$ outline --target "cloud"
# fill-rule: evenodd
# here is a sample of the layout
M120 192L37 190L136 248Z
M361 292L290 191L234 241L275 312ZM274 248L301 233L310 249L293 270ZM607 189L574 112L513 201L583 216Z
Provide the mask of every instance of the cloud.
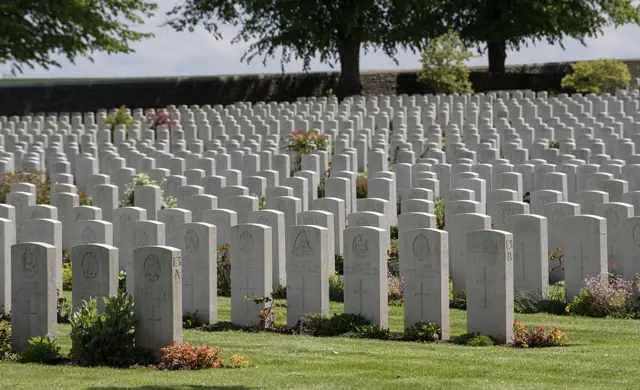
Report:
M276 73L281 71L279 58L269 60L264 67L260 58L249 64L241 63L240 58L248 47L248 43L230 44L237 31L229 27L222 28L224 39L217 41L202 28L193 33L185 32L178 33L170 28L161 26L165 18L164 14L175 3L171 0L159 0L160 10L157 16L146 23L142 29L154 33L156 37L134 44L135 53L128 55L109 55L102 53L97 54L93 63L85 59L78 59L75 65L63 60L61 68L28 70L20 77L39 78L72 78L79 77L98 78L180 76L228 74ZM538 63L601 58L640 58L640 47L635 43L640 37L640 26L632 25L617 29L611 28L604 30L604 34L596 39L588 39L586 47L575 40L565 40L565 51L559 45L553 46L543 43L522 48L520 52L509 52L507 59L508 64ZM361 68L368 70L397 69L414 69L420 67L418 55L403 51L397 56L398 66L382 52L371 52L361 57ZM285 66L285 72L302 72L302 61L295 61ZM331 70L330 66L315 60L311 64L311 71L322 71ZM470 65L486 65L487 61L486 57L478 57L470 60Z

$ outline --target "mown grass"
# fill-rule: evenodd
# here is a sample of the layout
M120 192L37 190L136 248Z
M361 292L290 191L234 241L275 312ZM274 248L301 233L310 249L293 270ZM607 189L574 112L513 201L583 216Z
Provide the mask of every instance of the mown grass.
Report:
M468 347L445 343L424 344L392 341L366 340L342 337L318 338L267 333L247 333L240 331L206 332L199 330L185 330L185 340L197 344L205 343L222 346L224 358L229 359L233 353L239 353L250 361L249 369L223 369L194 372L162 372L142 368L119 370L107 368L83 368L71 366L46 366L11 363L0 363L0 389L157 389L355 389L436 388L459 389L543 389L556 388L569 389L640 388L640 368L637 358L640 347L640 321L532 314L515 316L529 325L558 326L570 336L570 345L566 347L524 350L507 347ZM452 335L465 333L466 315L465 311L451 310ZM403 317L402 307L391 306L388 314L391 331L401 332ZM219 321L230 320L230 299L219 298ZM65 352L70 348L68 325L59 325L59 339ZM331 312L342 312L343 304L331 303ZM284 313L286 309L278 306L277 312Z

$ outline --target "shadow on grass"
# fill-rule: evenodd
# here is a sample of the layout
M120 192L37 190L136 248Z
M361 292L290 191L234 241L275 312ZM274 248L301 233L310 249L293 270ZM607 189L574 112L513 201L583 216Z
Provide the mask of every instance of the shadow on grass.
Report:
M175 389L194 390L249 390L253 389L248 387L242 386L213 386L191 385L169 386L160 386L153 385L149 386L120 387L115 386L93 387L88 388L88 390L126 390L124 389L133 390L171 390Z

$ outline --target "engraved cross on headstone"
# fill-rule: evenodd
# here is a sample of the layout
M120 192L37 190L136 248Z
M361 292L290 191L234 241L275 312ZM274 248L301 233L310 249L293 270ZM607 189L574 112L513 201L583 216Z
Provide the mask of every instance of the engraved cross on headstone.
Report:
M424 282L420 282L420 293L417 293L413 295L416 296L420 296L420 309L421 315L420 313L421 318L424 318L424 297L426 296L430 296L430 292L424 292Z
M305 304L306 298L305 291L311 291L311 289L305 287L305 277L302 277L302 285L297 290L302 292L302 307L303 313L305 310Z
M156 329L155 328L157 323L163 320L162 319L162 318L157 316L155 305L151 305L151 316L144 319L151 322L152 330L155 334Z
M484 302L484 308L487 308L487 303L492 301L490 301L487 297L488 293L488 284L494 284L493 280L488 280L487 275L487 267L483 267L483 279L478 281L478 283L482 283L484 286L484 294L483 298Z
M525 280L525 256L525 244L523 243L521 243L520 254L520 265L521 267L522 279Z
M241 288L240 289L241 293L243 291L247 292L244 298L246 303L245 306L247 315L249 312L249 299L245 299L249 296L251 296L255 295L255 287L249 287L250 285L249 279L249 275L246 275L245 282L245 287Z
M194 291L195 289L194 274L192 271L190 274L190 280L185 286L189 291L190 292L191 306L192 308L194 305Z
M359 282L359 288L358 290L354 290L354 293L359 294L359 314L362 314L363 294L367 294L370 292L363 289L363 279L360 279Z
M22 315L26 315L27 323L27 327L29 331L29 332L30 337L32 333L31 324L32 326L31 320L31 316L33 315L37 315L36 311L35 310L32 305L33 301L32 299L29 299L26 306L21 313Z

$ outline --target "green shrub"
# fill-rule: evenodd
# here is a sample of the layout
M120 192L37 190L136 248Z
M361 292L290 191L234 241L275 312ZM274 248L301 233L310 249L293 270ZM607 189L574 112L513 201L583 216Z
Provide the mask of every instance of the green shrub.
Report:
M572 64L572 73L568 74L562 79L561 86L566 89L570 88L575 90L580 93L607 93L614 94L617 90L626 88L631 80L631 75L627 65L623 62L619 60L608 60L600 59L593 61L583 61Z
M5 359L11 352L11 323L7 321L2 320L0 323L0 360Z
M6 196L10 191L11 184L22 183L27 183L35 185L36 189L36 204L41 204L50 205L51 185L50 181L46 180L42 180L44 173L40 171L27 171L17 170L14 172L8 172L3 174L2 179L2 185L0 185L0 203L6 203Z
M217 249L217 286L218 296L227 297L231 297L231 264L230 245L226 243Z
M388 271L389 275L399 277L400 275L400 267L398 247L398 240L392 241L390 249L387 252L388 260L387 258L388 266Z
M594 317L605 317L624 318L628 316L632 304L634 291L634 283L614 274L604 273L586 280L585 286L567 307L567 311L572 314Z
M462 94L474 92L469 77L469 71L465 63L473 56L472 52L467 49L463 43L459 35L452 31L450 31L445 34L433 40L422 54L421 58L422 68L418 75L418 79L429 86L433 93L444 93L448 94L457 93Z
M515 291L514 296L514 311L517 313L527 314L540 313L547 313L559 315L564 314L567 305L562 286L550 286L549 292L544 296L539 293L520 290Z
M336 254L335 257L335 272L340 275L342 275L344 271L344 256L341 254Z
M153 180L145 173L141 173L140 175L132 179L132 181L127 184L125 189L124 196L120 203L119 207L135 206L135 188L144 185L153 185L159 187L161 191L161 196L162 202L161 208L164 209L177 207L177 199L173 197L165 197L163 189L166 181L166 179L159 183Z
M559 141L551 140L548 143L548 148L551 149L558 149L560 148L560 144Z
M367 198L368 194L368 178L360 175L358 175L356 179L356 198L359 199L363 199Z
M119 272L118 279L118 289L119 293L125 293L126 291L126 271L122 270Z
M390 239L393 240L398 240L399 236L398 235L398 227L394 225L390 227Z
M78 364L90 366L102 365L120 367L129 366L138 362L140 355L135 346L134 320L134 303L131 295L121 292L119 295L103 299L105 304L105 315L100 315L97 309L97 301L93 299L83 305L71 318L71 332L70 336L72 342L71 357Z
M62 360L62 356L60 352L60 348L57 344L56 339L53 339L48 336L41 337L39 336L30 338L28 347L20 354L20 360L25 363L54 364Z
M65 262L64 264L63 262L62 273L63 291L71 291L72 289L72 272L71 263L67 262Z
M452 298L450 304L450 308L453 309L466 310L466 289L462 289L460 293L457 297Z
M444 202L442 198L438 196L434 196L434 206L437 225L437 229L444 230L445 226L445 206Z
M442 335L441 327L437 324L428 322L418 322L405 330L404 337L405 340L409 341L432 342L441 339Z
M334 273L329 276L329 297L330 301L335 302L344 302L344 276Z
M454 339L454 343L461 345L465 345L474 347L491 346L495 345L495 342L489 336L478 333L470 333L461 335Z
M566 345L568 337L565 333L560 331L557 327L553 327L548 333L545 328L539 325L531 331L527 329L523 322L516 320L514 322L514 331L513 346L521 348L538 348L562 346Z
M286 299L287 293L287 291L286 286L279 285L275 285L273 289L273 293L272 294L274 299Z
M57 323L69 323L69 318L72 313L72 307L68 300L63 296L59 290L57 290Z
M197 327L199 323L199 318L196 309L196 312L187 312L183 314L182 323L182 327L185 329L192 329Z
M363 317L359 315L341 313L328 317L324 317L319 314L307 314L301 319L299 325L300 333L318 337L330 337L355 332L357 328L367 325L371 323Z
M118 125L123 125L128 127L134 123L134 119L128 112L127 108L123 105L114 112L109 115L104 121L104 124L115 126ZM113 142L113 140L110 141Z
M386 340L390 337L390 332L388 328L383 328L378 325L369 324L367 325L357 326L355 330L355 336L359 338Z

